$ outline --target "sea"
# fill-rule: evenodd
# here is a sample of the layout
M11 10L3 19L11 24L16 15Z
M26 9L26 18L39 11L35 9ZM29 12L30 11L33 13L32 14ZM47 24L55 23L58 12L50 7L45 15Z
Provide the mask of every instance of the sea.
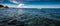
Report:
M60 26L60 8L3 8L5 9L0 9L0 26Z

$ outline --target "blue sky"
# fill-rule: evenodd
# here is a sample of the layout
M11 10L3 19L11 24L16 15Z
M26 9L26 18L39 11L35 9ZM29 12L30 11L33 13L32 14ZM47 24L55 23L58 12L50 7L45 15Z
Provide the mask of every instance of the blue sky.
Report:
M6 5L14 7L17 7L20 3L25 4L20 6L24 6L28 8L46 8L44 7L49 8L55 7L56 9L56 7L59 8L60 6L60 0L0 0L0 4Z

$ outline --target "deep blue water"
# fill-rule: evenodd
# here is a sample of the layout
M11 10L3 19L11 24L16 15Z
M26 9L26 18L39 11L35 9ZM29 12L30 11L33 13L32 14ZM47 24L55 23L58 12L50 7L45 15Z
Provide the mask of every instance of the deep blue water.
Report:
M12 19L12 21L15 20L22 22L24 22L24 24L34 24L35 20L38 19L38 20L41 19L47 19L55 21L59 21L60 22L60 8L44 8L40 9L34 8L7 8L9 9L4 8L6 9L1 9L0 12L0 21L1 19L0 23L2 21L10 20L8 21L9 23ZM40 26L40 25L39 24L39 26ZM60 23L59 23L59 24L60 24Z

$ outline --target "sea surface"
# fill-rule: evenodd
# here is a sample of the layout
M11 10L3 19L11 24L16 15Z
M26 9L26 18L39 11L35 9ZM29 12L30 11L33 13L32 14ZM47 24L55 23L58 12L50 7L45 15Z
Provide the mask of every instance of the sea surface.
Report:
M0 9L0 26L60 26L60 8L40 8L42 9L34 8L3 8L5 9Z

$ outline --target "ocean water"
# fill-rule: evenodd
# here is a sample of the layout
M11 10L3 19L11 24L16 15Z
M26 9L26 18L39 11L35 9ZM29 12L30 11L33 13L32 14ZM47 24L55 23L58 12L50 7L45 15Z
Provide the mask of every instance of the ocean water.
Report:
M6 9L1 9L0 12L0 26L60 26L60 8L40 8L42 9L34 8L4 8Z

